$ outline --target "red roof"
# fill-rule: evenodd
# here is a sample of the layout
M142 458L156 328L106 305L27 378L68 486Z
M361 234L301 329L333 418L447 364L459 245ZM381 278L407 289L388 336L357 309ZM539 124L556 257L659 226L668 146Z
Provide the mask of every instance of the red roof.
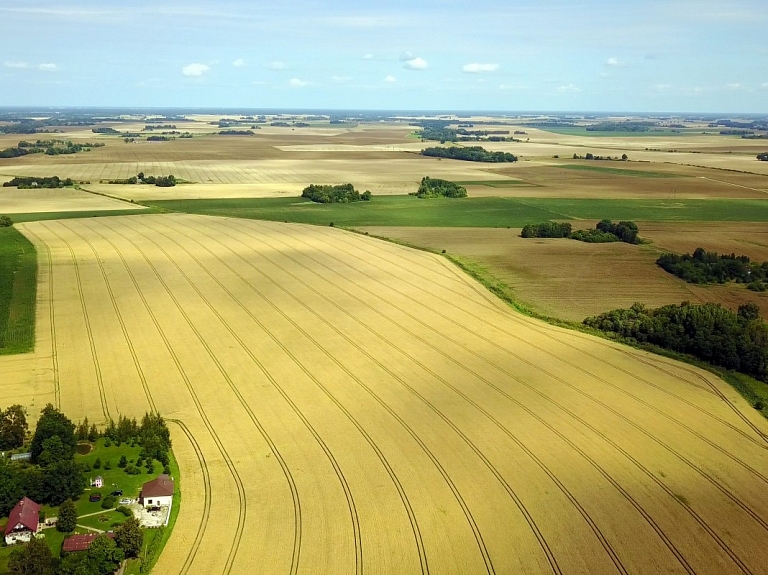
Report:
M87 550L92 542L102 534L100 533L88 533L90 534L78 535L73 535L65 539L62 550L65 552L74 552ZM113 532L108 532L104 534L110 538L114 539L115 535Z
M13 509L10 514L8 522L6 526L4 535L7 535L16 528L17 524L21 524L32 532L36 532L38 527L40 506L25 496Z
M148 482L143 485L141 491L141 495L142 499L148 497L172 496L174 492L174 483L167 474L162 474L154 480Z

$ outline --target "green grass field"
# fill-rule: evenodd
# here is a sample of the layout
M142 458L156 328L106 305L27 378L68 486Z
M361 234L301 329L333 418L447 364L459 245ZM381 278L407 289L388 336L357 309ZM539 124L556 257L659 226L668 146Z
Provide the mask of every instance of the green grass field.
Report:
M28 352L34 349L35 333L35 315L37 280L37 256L35 248L29 240L13 227L0 228L0 355L4 355Z
M768 221L768 200L730 199L693 200L629 199L502 198L498 197L449 199L445 198L419 199L412 196L380 196L371 201L346 204L319 204L300 198L191 200L152 201L151 205L167 210L199 214L315 224L350 227L365 226L482 227L517 227L549 220L599 220L605 218L616 220L675 221Z
M50 212L22 213L11 214L11 217L14 222L19 223L34 221L42 221L62 219L100 217L152 213L156 210L149 209L125 209L93 211Z
M581 171L590 171L616 175L644 178L675 178L686 177L682 175L666 172L659 172L635 170L629 169L615 168L597 165L574 164L559 165L557 168ZM595 160L590 160L590 162L602 162Z

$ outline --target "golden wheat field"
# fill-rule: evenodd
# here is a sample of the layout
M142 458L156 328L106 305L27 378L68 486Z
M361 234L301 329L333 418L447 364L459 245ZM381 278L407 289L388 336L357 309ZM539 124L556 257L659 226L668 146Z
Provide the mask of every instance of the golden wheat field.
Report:
M531 573L764 573L768 562L768 425L734 390L704 371L517 315L440 257L335 229L187 215L138 215L107 218L37 222L18 225L38 248L40 270L36 353L0 359L0 404L20 401L33 410L52 400L74 419L137 416L152 408L168 418L182 475L182 507L176 526L154 572L164 574L276 574Z

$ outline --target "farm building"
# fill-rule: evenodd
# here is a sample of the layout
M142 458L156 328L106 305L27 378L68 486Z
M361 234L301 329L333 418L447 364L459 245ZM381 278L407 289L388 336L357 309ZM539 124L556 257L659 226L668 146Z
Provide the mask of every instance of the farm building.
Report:
M142 487L139 499L139 501L145 508L150 507L171 506L174 489L174 483L167 474L162 474L154 480L145 483Z
M6 544L10 545L19 542L29 542L32 537L38 530L40 506L36 503L25 496L11 511L4 533Z
M88 533L90 534L73 535L65 539L63 544L62 551L65 553L84 551L88 549L93 541L101 535L100 533ZM115 535L113 532L108 532L104 534L110 538L114 539Z

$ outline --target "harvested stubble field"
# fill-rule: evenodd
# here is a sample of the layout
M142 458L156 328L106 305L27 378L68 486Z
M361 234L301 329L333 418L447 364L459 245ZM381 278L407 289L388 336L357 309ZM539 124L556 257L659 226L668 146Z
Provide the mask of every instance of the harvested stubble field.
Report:
M752 302L760 307L763 317L768 317L768 295L747 290L745 284L705 285L689 284L664 271L654 262L664 251L691 252L701 245L710 251L745 253L760 261L768 260L768 243L759 243L766 232L764 224L748 223L728 224L707 222L685 223L639 222L642 237L652 240L652 245L635 246L621 243L593 244L564 239L525 239L520 237L520 229L395 227L391 226L362 226L357 229L371 234L438 251L445 249L450 256L457 257L483 275L503 283L509 296L537 314L576 322L615 308L626 308L638 302L654 307L688 301L696 303L714 302L735 310L742 304ZM594 227L594 222L574 222L576 228Z
M136 216L22 224L41 256L36 354L1 359L0 405L19 400L37 407L51 398L74 418L139 414L155 408L173 421L173 439L184 482L182 514L156 569L158 573L252 573L255 568L274 573L761 573L768 562L768 500L768 425L727 385L705 372L578 333L565 331L514 313L440 257L329 228L184 215ZM23 395L19 383L34 383Z

